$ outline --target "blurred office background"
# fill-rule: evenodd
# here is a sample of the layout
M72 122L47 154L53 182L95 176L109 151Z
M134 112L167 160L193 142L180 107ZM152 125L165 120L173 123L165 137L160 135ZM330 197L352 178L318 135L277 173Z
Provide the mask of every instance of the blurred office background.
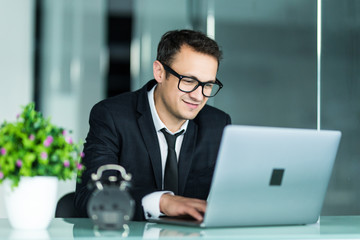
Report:
M23 105L34 100L39 111L52 118L53 122L73 131L76 140L85 139L88 129L88 118L91 107L100 100L124 92L137 89L152 78L152 63L155 59L157 43L164 32L172 29L189 28L202 31L215 38L224 52L224 59L221 64L218 76L225 86L219 95L208 103L226 111L231 115L234 124L259 125L284 127L334 129L342 131L343 136L323 208L322 215L360 215L360 21L360 0L354 0L191 0L30 0L0 0L0 121L13 121ZM60 182L59 196L74 190L75 181ZM3 200L0 196L0 217L6 217Z

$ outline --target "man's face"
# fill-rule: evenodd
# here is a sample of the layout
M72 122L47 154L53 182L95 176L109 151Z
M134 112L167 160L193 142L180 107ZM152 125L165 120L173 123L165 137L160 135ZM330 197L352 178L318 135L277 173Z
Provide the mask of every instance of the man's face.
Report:
M158 113L162 121L166 124L170 123L171 124L182 122L189 119L194 119L209 99L202 94L202 87L200 86L194 91L189 93L181 92L178 88L179 79L171 74L168 74L168 78L158 81L158 86L155 94L159 96L159 98L155 98L155 102ZM215 80L218 66L217 59L209 55L197 52L187 45L183 45L178 53L175 55L174 60L171 64L170 67L179 74L182 75L195 78L202 82L206 82L211 80ZM166 75L165 71L162 66L163 75Z

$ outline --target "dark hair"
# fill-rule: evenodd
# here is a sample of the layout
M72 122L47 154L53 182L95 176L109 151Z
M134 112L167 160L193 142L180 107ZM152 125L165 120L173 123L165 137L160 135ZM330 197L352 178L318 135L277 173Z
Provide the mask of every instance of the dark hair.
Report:
M203 33L198 31L188 30L175 30L166 32L162 37L158 45L157 54L157 60L167 65L171 65L175 54L178 53L183 45L187 45L193 48L197 52L206 54L212 56L217 59L218 63L219 64L222 57L222 53L217 43L212 39L208 37Z

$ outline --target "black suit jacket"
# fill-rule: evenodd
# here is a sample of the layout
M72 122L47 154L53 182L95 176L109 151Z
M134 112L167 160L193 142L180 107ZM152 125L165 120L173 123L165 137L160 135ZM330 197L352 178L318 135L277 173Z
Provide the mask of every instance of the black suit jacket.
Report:
M132 174L132 186L130 192L135 201L136 205L134 220L145 220L141 201L144 196L152 192L162 190L162 174L160 150L157 136L152 118L148 100L147 93L157 82L153 79L142 88L134 92L125 93L99 102L91 110L89 123L90 129L84 147L85 156L83 160L86 169L76 187L75 204L80 216L87 216L86 208L91 192L87 187L91 174L104 164L119 164ZM184 137L179 157L179 195L201 199L206 199L208 195L221 138L224 127L232 122L229 115L211 106L205 105L195 119L189 121L188 127Z

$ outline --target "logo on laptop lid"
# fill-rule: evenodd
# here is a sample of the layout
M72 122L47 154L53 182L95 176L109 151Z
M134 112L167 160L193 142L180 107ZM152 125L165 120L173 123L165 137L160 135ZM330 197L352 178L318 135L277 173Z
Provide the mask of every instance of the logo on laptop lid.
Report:
M282 181L284 174L285 169L284 169L276 168L278 169L273 169L269 185L272 186L280 186L282 183Z

